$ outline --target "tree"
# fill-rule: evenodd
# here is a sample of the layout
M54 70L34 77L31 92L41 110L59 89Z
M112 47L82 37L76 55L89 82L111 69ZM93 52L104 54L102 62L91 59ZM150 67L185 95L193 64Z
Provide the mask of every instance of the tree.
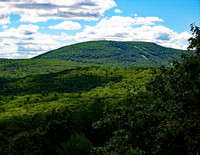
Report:
M93 125L95 128L111 132L112 136L103 146L94 148L93 151L97 154L109 154L113 153L120 154L141 154L145 152L147 154L198 154L200 151L200 105L200 50L200 28L191 23L191 29L193 37L189 38L189 43L188 50L196 50L188 54L183 54L180 61L175 61L172 68L161 67L159 72L155 76L146 86L147 91L139 92L133 96L128 97L121 105L116 106L113 110L105 109L104 117Z
M153 81L149 85L147 89L151 91L155 99L156 104L162 107L167 107L168 114L166 116L166 120L161 122L160 125L162 127L157 135L157 148L156 153L161 154L167 151L170 154L175 152L176 150L179 155L181 150L190 154L196 154L200 152L199 146L200 144L200 126L199 122L200 112L200 96L199 98L200 90L200 27L198 27L193 24L191 24L192 37L188 39L189 44L188 51L191 51L189 54L183 54L180 62L176 61L174 62L174 66L171 68L161 68L161 73L157 75ZM161 125L166 124L166 127ZM191 50L196 50L192 52ZM167 111L162 111L163 113Z
M191 26L191 30L193 33L192 32L193 37L189 38L188 41L189 43L188 50L193 50L193 48L196 52L197 56L200 56L200 27L198 27L194 24L189 25Z

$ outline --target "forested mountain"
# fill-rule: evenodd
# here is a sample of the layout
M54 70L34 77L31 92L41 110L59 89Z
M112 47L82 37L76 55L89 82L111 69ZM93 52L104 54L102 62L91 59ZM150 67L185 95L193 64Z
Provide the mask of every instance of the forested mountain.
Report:
M160 46L154 43L144 42L128 42L108 41L92 41L88 42L85 42L63 47L43 54L35 57L32 59L47 59L66 60L85 63L90 63L94 65L115 66L127 67L134 66L160 66L162 65L167 66L171 66L172 61L179 58L184 51Z
M3 78L15 78L24 77L28 75L49 73L53 72L57 72L68 69L75 68L91 66L100 66L123 67L129 67L134 66L141 67L139 66L147 67L154 66L154 67L163 65L166 66L171 66L172 62L180 58L181 53L185 52L185 51L167 48L157 45L153 43L141 42L128 42L106 41L93 41L89 42L85 42L63 47L59 49L51 51L35 57L31 59L0 59L0 80Z
M36 155L45 154L71 155L106 154L131 154L140 155L145 154L149 155L154 154L183 154L196 155L200 153L200 100L199 96L200 92L200 28L192 25L191 28L194 36L189 39L189 50L195 49L195 52L181 55L180 60L175 60L172 67L150 67L154 66L163 64L167 66L181 51L162 47L152 43L136 42L113 42L109 41L89 42L68 46L57 50L48 52L33 59L21 60L0 59L0 154L4 155L32 154ZM141 67L113 67L114 66L130 66L137 65ZM134 62L131 60L137 57L139 61ZM151 61L152 65L148 64L147 61ZM132 51L134 48L136 52Z

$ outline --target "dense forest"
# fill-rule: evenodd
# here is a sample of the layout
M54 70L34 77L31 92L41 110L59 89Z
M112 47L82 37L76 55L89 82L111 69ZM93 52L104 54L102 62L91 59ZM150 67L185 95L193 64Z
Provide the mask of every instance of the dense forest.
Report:
M199 96L200 92L200 28L191 24L191 30L194 36L189 39L188 50L192 51L182 55L179 59L175 60L172 67L154 67L150 66L142 67L135 67L137 66L127 67L101 65L75 61L42 58L45 54L40 56L36 59L22 60L16 60L0 59L0 154L62 154L67 154L71 155L82 154L139 154L200 154L200 100ZM107 42L106 40L105 44L115 44L115 42Z
M58 60L46 60L28 59L0 59L0 79L5 78L19 78L24 77L29 75L40 74L45 74L57 72L62 71L68 69L84 67L91 66L91 64L75 62L70 61Z
M173 60L179 59L181 54L185 51L160 46L154 43L144 42L130 42L108 41L91 41L89 42L85 42L72 45L63 47L43 54L36 57L32 59L44 59L69 60L75 62L89 63L94 65L98 65L118 67L128 67L135 66L139 67L140 66L144 67L148 66L157 67L162 65L167 66L171 66Z

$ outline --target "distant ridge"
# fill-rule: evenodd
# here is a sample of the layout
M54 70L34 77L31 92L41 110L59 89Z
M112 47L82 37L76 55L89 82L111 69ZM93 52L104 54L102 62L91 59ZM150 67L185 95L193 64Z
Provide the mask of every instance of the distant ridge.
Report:
M130 67L131 66L159 66L163 65L166 66L170 66L174 59L179 59L181 54L186 51L176 49L163 47L154 43L146 42L130 42L108 41L90 41L88 42L84 42L62 47L58 49L50 51L32 58L33 59L48 59L65 60L77 62L88 63L95 65L112 66Z

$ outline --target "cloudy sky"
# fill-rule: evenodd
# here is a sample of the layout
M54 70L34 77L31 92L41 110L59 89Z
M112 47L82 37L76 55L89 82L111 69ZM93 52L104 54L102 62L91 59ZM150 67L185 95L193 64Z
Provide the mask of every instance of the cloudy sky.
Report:
M128 41L142 41L153 42L167 47L171 47L179 49L186 49L187 45L187 40L191 35L189 25L195 22L199 27L200 23L200 0L0 0L0 58L29 58L53 49L63 46L75 43L94 40L105 40Z

